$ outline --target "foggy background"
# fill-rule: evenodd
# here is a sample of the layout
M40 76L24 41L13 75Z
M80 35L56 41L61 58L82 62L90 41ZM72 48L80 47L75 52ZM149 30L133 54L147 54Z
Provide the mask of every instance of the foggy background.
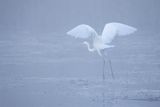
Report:
M159 29L160 23L160 0L0 0L0 107L81 107L159 107L160 103L160 51L160 33ZM96 52L92 53L88 52L86 46L82 45L82 40L71 37L65 34L67 31L80 24L87 24L92 26L100 35L105 24L110 22L120 22L135 27L139 30L130 36L115 38L112 43L116 47L108 50L109 56L111 57L113 69L115 76L115 80L112 79L108 67L106 70L107 79L105 85L102 84L102 60Z
M141 32L142 28L144 30L150 30L154 32L158 32L158 27L160 24L160 18L159 11L160 7L159 4L160 4L159 0L133 0L78 0L47 0L43 1L37 0L1 0L0 3L0 11L1 15L0 20L0 25L1 31L7 31L5 32L12 31L12 32L21 31L39 33L48 33L52 32L63 33L69 29L78 24L85 23L90 25L99 30L103 27L105 23L116 21L129 24L134 26L140 29Z

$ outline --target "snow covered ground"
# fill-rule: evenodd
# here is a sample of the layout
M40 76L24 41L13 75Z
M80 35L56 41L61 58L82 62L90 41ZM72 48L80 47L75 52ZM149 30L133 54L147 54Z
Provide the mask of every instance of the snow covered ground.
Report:
M85 46L81 44L81 40L75 39L64 34L45 34L37 35L24 32L26 33L10 34L4 34L0 38L0 107L159 107L160 105L160 56L160 34L154 34L146 32L135 33L131 36L121 38L117 38L112 42L117 47L108 50L110 56L112 60L112 64L115 76L114 81L111 77L110 71L106 68L106 74L107 78L104 85L102 81L102 58L96 53L89 53Z

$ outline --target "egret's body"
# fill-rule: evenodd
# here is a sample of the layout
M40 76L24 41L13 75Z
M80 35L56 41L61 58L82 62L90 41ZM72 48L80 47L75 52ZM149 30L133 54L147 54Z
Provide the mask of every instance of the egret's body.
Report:
M100 51L105 49L106 48L110 48L115 46L111 45L108 45L104 43L103 42L101 36L95 36L94 41L93 39L93 44L91 47L90 44L88 42L84 41L83 43L87 45L88 50L91 52L97 51L100 56L102 56L102 55ZM91 48L92 47L94 48Z
M91 27L89 25L83 24L79 25L68 32L66 33L69 35L73 36L77 38L80 38L85 39L90 37L94 38L93 39L92 47L88 42L85 41L83 42L86 46L87 45L88 50L91 52L97 51L99 55L103 57L104 63L105 65L105 61L104 56L101 52L105 49L110 48L115 46L111 45L110 44L115 37L118 36L123 36L131 34L137 30L136 28L123 24L119 23L109 23L107 24L106 24L103 30L102 35L98 35L96 31ZM110 65L111 70L112 70L112 67ZM109 61L110 64L111 65L110 59ZM104 66L103 67L104 69ZM104 75L104 72L103 73Z

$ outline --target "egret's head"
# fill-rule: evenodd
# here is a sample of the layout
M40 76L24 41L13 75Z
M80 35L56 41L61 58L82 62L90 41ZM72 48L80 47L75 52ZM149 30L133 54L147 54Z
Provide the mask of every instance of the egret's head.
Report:
M96 51L95 50L93 47L91 50L89 43L86 41L84 41L83 44L85 44L90 52Z

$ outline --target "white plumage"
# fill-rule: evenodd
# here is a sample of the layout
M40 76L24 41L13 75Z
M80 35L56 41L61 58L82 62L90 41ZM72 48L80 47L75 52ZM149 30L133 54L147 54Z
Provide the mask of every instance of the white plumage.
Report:
M79 25L71 30L67 32L67 34L73 36L77 38L87 38L91 36L96 36L97 34L95 30L91 27L88 25L83 24Z
M133 27L123 24L119 23L108 23L110 24L106 24L102 33L102 39L104 42L105 43L111 43L114 38L116 35L119 36L123 36L128 35L136 31L137 29Z
M118 23L112 22L114 23L110 23L106 24L101 35L101 36L97 34L97 33L93 28L88 25L84 24L79 25L71 30L67 32L67 34L77 38L84 38L82 39L88 38L92 36L94 39L93 38L93 43L92 47L94 48L90 48L90 44L88 42L84 41L83 43L87 45L89 51L94 52L92 51L97 51L100 56L102 56L101 52L100 51L105 49L108 48L114 47L113 45L109 45L116 36L123 36L131 34L137 30L137 29L128 25L120 23Z

